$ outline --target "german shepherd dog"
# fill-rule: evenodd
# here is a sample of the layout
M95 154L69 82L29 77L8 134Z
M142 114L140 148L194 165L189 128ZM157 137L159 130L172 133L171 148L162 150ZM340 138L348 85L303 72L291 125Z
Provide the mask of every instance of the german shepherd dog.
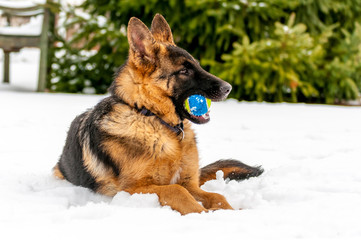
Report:
M161 15L157 14L153 19L150 30L138 19L134 17L130 19L127 31L128 42L130 46L128 59L119 69L109 90L110 95L98 103L95 107L76 117L70 127L64 148L59 161L53 169L55 177L65 179L74 184L89 188L95 192L113 197L118 191L125 191L131 194L138 193L157 193L161 205L167 205L183 214L220 209L233 209L223 195L203 191L199 186L208 180L215 179L216 171L223 170L225 178L240 180L259 175L264 171L258 167L251 167L234 160L221 160L199 170L199 162L195 134L191 128L191 123L203 124L210 120L208 112L201 116L193 116L184 108L184 102L190 95L199 94L214 101L224 100L231 91L231 85L202 69L199 63L186 51L175 45L169 25Z

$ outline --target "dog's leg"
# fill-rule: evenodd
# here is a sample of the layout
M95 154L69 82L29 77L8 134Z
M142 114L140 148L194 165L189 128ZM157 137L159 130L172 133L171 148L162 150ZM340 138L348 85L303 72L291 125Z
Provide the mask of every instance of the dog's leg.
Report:
M171 207L174 210L179 211L183 215L190 213L199 213L207 210L199 204L193 196L183 187L177 184L173 184L171 185L160 185L162 186L153 185L146 186L125 190L131 194L138 193L155 193L158 195L160 203L162 206L166 205Z
M207 192L199 188L198 186L194 185L195 186L187 187L187 189L194 198L198 201L202 202L203 206L207 209L211 210L224 209L233 209L227 201L225 197L221 195L220 194Z

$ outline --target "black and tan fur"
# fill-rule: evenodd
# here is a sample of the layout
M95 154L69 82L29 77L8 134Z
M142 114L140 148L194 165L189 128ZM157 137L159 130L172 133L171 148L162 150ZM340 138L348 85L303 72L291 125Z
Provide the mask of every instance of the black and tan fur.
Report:
M233 209L222 195L203 191L199 186L208 180L215 178L216 171L224 170L225 178L236 179L243 179L261 174L263 169L250 167L234 160L219 161L199 170L198 154L195 135L189 122L206 123L209 118L191 116L183 107L184 99L193 94L201 94L215 101L220 101L226 98L232 88L229 84L203 70L197 61L188 53L175 45L169 25L159 13L154 17L150 31L138 18L131 18L128 25L129 57L125 64L120 68L110 89L111 95L100 102L93 108L75 118L70 127L63 152L58 163L54 168L54 175L71 183L89 188L96 192L113 197L119 190L131 193L157 193L161 205L167 205L183 214L206 211L210 209ZM181 128L182 123L184 133L180 134L172 130L169 126ZM151 115L142 114L141 109L146 109Z

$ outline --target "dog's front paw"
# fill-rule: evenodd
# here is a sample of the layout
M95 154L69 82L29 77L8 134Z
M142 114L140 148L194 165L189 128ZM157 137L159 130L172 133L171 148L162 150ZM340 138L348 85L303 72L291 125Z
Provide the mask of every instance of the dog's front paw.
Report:
M216 193L208 193L207 196L208 194L206 201L203 202L204 207L210 210L227 209L233 209L227 201L224 196L221 195Z

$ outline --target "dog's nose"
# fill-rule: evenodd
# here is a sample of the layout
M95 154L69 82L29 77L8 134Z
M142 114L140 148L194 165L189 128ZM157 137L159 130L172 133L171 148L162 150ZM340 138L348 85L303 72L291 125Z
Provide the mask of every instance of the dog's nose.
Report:
M224 83L220 88L220 92L221 90L222 94L227 95L231 92L232 87L229 83Z

